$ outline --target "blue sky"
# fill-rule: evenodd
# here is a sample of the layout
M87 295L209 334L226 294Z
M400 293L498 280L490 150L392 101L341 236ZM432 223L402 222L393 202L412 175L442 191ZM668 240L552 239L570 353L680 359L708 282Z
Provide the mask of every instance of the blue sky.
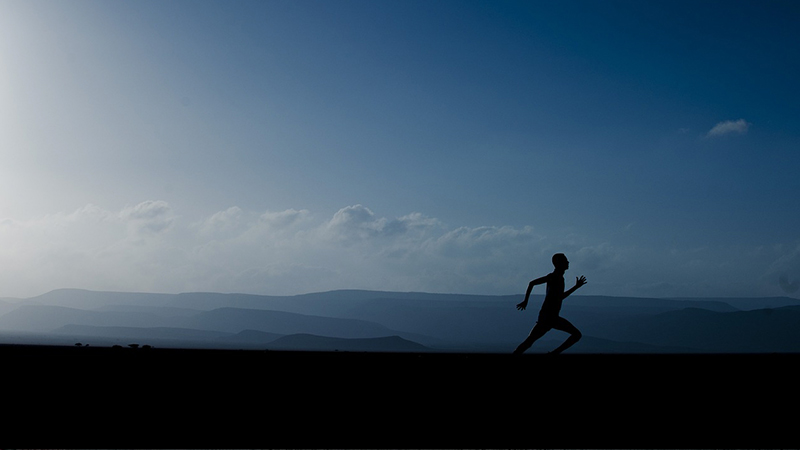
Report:
M587 275L583 294L663 296L800 296L800 214L797 207L800 160L798 22L800 7L796 2L686 1L179 1L0 1L0 282L0 296L33 296L58 287L161 292L208 291L286 294L345 288L503 294L524 292L528 280L551 271L550 254L563 251L572 260L569 276Z

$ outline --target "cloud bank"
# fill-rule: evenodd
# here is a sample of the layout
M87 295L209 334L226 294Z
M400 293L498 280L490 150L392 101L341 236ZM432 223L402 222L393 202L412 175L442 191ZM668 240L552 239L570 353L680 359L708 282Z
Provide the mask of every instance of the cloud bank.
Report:
M415 212L396 218L382 217L364 205L345 206L329 217L320 218L306 209L257 212L247 211L235 206L198 219L183 218L165 201L147 201L115 212L91 204L70 213L60 213L28 220L0 219L0 296L27 297L64 287L104 290L170 293L200 291L287 295L336 289L365 289L484 294L523 294L528 281L551 271L550 255L565 251L572 263L566 278L583 274L590 280L582 294L660 296L783 295L790 292L800 271L797 242L768 249L650 249L596 241L584 235L548 235L531 226L449 226L436 218Z

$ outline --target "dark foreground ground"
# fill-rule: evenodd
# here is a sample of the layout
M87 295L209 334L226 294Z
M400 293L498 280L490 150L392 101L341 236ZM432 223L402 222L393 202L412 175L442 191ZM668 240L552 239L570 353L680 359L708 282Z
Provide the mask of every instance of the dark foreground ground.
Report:
M476 448L480 447L639 448L799 448L797 432L798 381L800 355L773 354L747 355L555 355L326 353L106 348L0 346L3 395L2 447L33 448L235 448L299 447L306 448Z

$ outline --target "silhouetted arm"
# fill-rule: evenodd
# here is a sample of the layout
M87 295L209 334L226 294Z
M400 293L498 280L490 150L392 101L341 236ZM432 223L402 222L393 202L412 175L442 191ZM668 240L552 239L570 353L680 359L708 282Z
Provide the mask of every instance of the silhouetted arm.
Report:
M576 277L576 285L572 288L565 292L562 298L562 299L567 297L574 292L579 288L585 284L587 283L586 278L583 276L579 277Z
M530 281L529 285L528 285L524 300L520 303L516 305L518 310L525 310L527 306L529 299L531 293L534 286L537 285L546 283L547 279L547 275L534 280Z

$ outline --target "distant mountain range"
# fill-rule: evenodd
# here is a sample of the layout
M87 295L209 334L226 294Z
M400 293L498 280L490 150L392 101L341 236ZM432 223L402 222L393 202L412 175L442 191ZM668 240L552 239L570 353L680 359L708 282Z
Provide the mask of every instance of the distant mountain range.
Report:
M109 292L62 289L29 299L0 299L0 341L93 345L127 345L133 343L166 347L289 350L397 352L420 352L424 351L511 352L535 323L542 297L533 295L528 311L517 311L515 306L522 296L493 296L345 290L290 296L206 293L161 294ZM575 353L667 353L702 352L727 353L800 352L800 301L788 297L754 298L667 299L573 295L566 300L561 314L581 329L585 338L569 351ZM554 348L566 335L552 330L529 351L543 352Z

